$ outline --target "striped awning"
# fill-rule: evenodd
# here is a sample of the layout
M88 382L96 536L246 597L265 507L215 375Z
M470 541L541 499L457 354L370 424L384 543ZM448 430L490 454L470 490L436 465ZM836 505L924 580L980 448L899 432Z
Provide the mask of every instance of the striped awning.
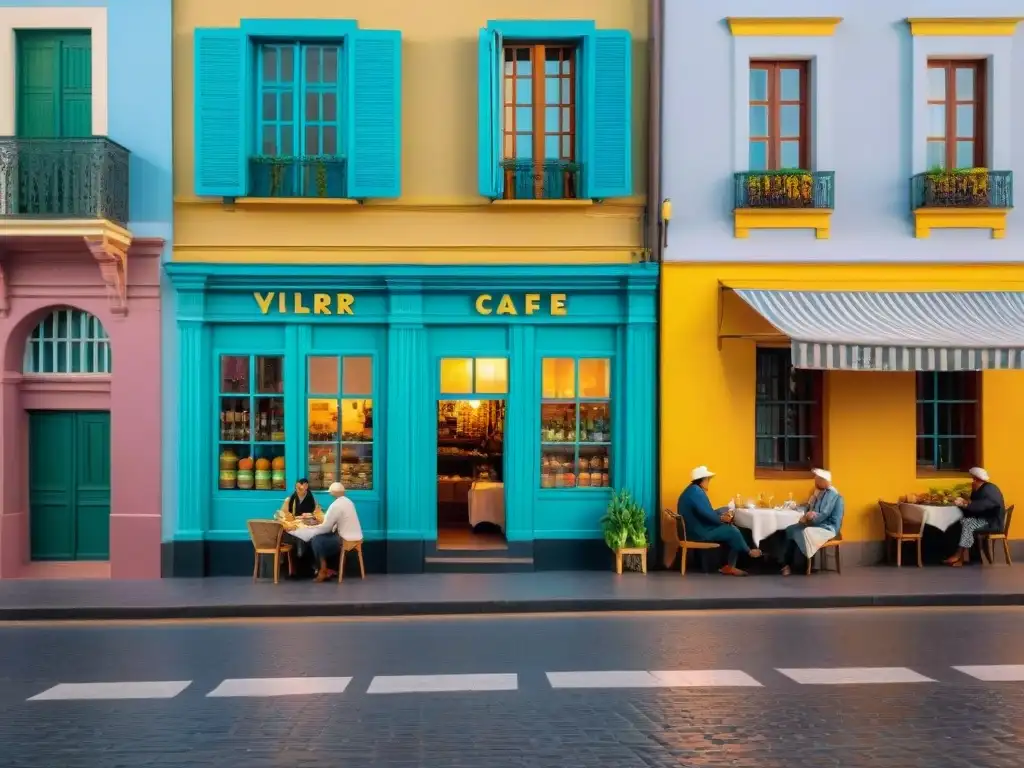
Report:
M1024 292L891 292L758 290L734 289L735 293L776 328L791 339L793 366L806 369L872 370L881 371L972 371L992 369L1024 369Z

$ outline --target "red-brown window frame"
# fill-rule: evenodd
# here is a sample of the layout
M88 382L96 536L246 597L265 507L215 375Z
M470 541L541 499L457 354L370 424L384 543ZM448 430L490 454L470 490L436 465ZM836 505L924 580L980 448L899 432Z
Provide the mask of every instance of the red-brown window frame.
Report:
M560 160L572 163L576 163L577 119L577 46L563 41L532 41L528 43L505 42L501 53L502 79L502 160L515 160L514 149L517 134L516 109L519 105L515 103L516 86L513 84L512 101L506 99L508 79L517 80L515 64L517 60L513 55L512 75L507 72L506 57L509 50L530 50L532 98L530 105L533 111L531 129L533 141L532 154L535 165L535 197L542 198L544 185L543 166L545 159L545 138L550 135L558 135ZM548 49L557 49L568 54L567 58L558 61L569 61L569 99L568 104L548 105L546 101L546 56ZM548 106L556 106L560 109L569 107L569 131L563 131L560 117L558 134L549 134L546 130L546 110ZM505 170L505 199L514 198L515 188L514 170ZM562 157L563 138L565 134L569 136L569 157ZM506 141L511 135L514 153L510 156L505 153ZM559 86L564 77L559 66ZM506 119L511 107L511 121ZM538 69L543 76L537 77Z
M956 107L970 105L974 107L974 137L962 137L962 140L971 140L974 144L974 155L972 167L987 167L987 148L985 143L987 126L987 68L985 59L928 59L928 69L943 69L945 74L945 84L944 99L940 100L928 98L928 105L943 105L945 109L945 136L940 138L928 135L927 143L945 141L945 168L951 170L957 168L956 159L956 144L961 138L956 135ZM956 69L974 69L974 92L973 99L958 99L956 92Z
M800 117L799 138L800 146L799 161L801 169L810 170L810 126L809 81L810 71L809 62L805 60L764 60L756 59L750 61L750 70L766 70L768 87L766 100L754 100L748 96L748 128L749 126L749 106L766 106L768 114L768 136L748 136L748 142L753 144L755 140L768 143L767 163L768 170L779 170L781 154L780 106L800 106L801 112ZM784 68L800 71L800 92L798 101L790 100L783 101L780 97L780 73Z

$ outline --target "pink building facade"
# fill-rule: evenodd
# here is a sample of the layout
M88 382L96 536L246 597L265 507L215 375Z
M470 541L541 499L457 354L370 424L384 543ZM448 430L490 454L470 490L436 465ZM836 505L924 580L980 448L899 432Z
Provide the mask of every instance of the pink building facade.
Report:
M161 340L160 269L164 241L135 239L123 259L111 259L104 244L78 235L58 238L10 237L0 240L0 343L4 363L0 403L0 578L101 577L120 579L159 578L161 539ZM61 429L70 424L93 441L77 448ZM82 357L103 354L103 363L86 365Z

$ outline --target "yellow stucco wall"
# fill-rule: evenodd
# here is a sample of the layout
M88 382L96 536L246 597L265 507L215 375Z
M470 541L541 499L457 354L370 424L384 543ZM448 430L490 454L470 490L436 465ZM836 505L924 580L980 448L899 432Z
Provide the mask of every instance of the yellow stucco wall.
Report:
M174 121L175 259L199 261L380 262L618 262L634 260L641 245L646 144L647 0L446 0L442 3L417 3L406 0L289 0L174 0ZM197 27L237 26L240 18L354 18L365 29L398 29L403 37L403 197L396 201L372 201L360 206L240 206L228 211L218 200L199 200L193 194L193 30ZM595 205L582 204L541 207L492 204L477 195L477 90L478 30L492 19L593 19L600 28L630 29L634 42L634 197Z
M661 337L662 371L661 420L662 504L673 509L693 467L704 463L717 473L710 490L714 502L724 505L739 492L746 498L766 491L783 500L790 492L805 499L812 484L808 478L761 480L755 478L755 340L725 339L718 350L719 285L805 290L1024 290L1024 271L1019 267L962 266L664 265ZM882 539L878 498L895 501L902 494L960 483L962 478L918 478L915 461L916 443L915 377L913 373L831 372L825 373L825 461L846 501L843 538L856 541ZM1008 504L1024 503L1024 477L1021 473L1021 437L1024 433L1024 372L992 371L982 374L982 462L1003 491ZM722 307L724 334L770 333L774 330L738 298L726 292Z

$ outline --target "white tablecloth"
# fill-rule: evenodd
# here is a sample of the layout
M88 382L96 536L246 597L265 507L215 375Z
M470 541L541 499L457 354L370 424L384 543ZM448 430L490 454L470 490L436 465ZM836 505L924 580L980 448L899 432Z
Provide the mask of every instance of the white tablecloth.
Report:
M955 506L934 506L905 503L900 503L900 511L904 521L918 525L922 524L931 526L943 531L948 530L952 525L961 520L963 515L961 509Z
M498 526L504 533L505 529L504 484L497 482L475 481L472 485L468 497L469 521L471 528L484 521Z
M798 522L804 513L799 510L795 510L779 508L769 509L758 509L736 508L734 522L736 526L750 530L754 544L758 545L769 536Z

